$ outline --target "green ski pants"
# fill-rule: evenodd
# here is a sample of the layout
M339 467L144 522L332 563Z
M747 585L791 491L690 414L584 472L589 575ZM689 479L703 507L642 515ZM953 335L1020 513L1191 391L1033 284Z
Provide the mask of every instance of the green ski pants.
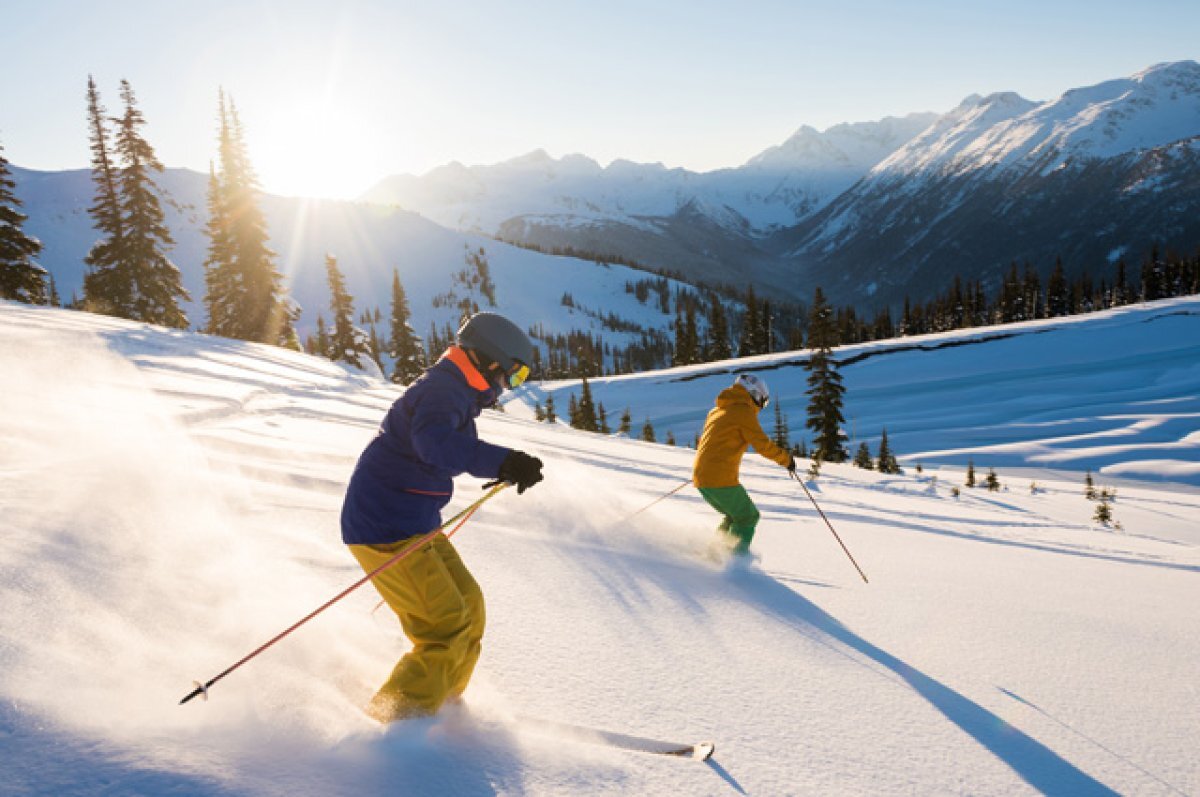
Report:
M743 555L748 552L760 516L759 512L742 485L715 488L703 487L698 489L707 503L724 517L718 528L736 540L733 551Z

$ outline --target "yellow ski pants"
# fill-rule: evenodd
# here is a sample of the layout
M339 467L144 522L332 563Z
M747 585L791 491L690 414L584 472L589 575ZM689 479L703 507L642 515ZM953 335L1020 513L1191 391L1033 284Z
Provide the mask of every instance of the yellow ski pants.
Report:
M396 614L413 647L400 660L387 680L368 705L367 714L382 722L436 713L446 699L459 696L465 690L480 654L485 622L485 607L482 591L445 535L439 534L407 557L373 577L372 581L384 600ZM350 550L366 572L371 572L414 541L407 540L389 545L349 545Z

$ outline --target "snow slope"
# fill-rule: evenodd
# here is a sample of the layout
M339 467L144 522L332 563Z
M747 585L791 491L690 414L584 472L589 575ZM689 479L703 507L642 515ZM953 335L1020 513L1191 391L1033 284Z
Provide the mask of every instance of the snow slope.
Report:
M844 414L852 452L864 440L874 452L885 427L892 447L906 465L998 468L1003 476L1041 478L1044 468L1062 471L1061 476L1081 481L1087 469L1109 477L1176 481L1200 487L1200 297L1193 296L1125 307L1086 315L843 346L834 352L847 390ZM684 446L695 440L717 393L740 371L756 372L767 380L794 440L812 439L804 427L807 409L807 352L800 351L590 381L595 401L603 404L614 426L624 408L630 408L636 434L648 418L661 441L669 431ZM542 384L541 392L555 394L555 407L567 407L567 393L579 393L576 381ZM764 429L773 429L773 407L762 417ZM520 405L546 401L535 391Z
M489 599L490 627L467 705L435 719L380 729L357 711L405 645L369 590L359 591L214 687L211 701L176 705L195 679L209 678L360 576L338 539L337 516L345 479L397 390L304 355L76 313L0 303L0 780L10 794L362 795L367 794L755 794L1186 794L1199 792L1196 599L1200 592L1199 494L1123 487L1116 509L1129 533L1094 527L1076 481L953 498L947 483L827 466L813 493L872 581L862 584L803 494L775 467L747 460L745 482L763 510L756 570L728 573L698 556L714 526L712 513L691 489L629 517L688 478L687 450L591 435L488 412L480 425L484 437L535 452L546 461L546 481L524 495L501 492L455 538ZM520 732L506 719L517 712L632 734L718 743L708 764L611 751ZM452 509L480 494L475 480L463 479Z

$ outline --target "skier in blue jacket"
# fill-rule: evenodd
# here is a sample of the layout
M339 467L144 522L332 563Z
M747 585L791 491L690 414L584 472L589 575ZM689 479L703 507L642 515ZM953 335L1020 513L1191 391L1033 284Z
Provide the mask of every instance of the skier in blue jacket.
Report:
M505 389L518 387L528 377L534 349L525 333L508 319L494 313L477 313L459 329L456 342L390 408L377 435L362 453L347 489L341 516L343 540L368 574L420 537L441 526L441 511L453 494L453 477L463 474L513 483L521 494L542 479L542 461L523 452L480 441L474 422L484 408L494 403ZM418 550L371 579L382 596L396 614L412 645L366 708L369 715L382 722L436 713L446 699L458 697L467 686L480 652L485 622L484 600L480 588L447 538L440 533Z

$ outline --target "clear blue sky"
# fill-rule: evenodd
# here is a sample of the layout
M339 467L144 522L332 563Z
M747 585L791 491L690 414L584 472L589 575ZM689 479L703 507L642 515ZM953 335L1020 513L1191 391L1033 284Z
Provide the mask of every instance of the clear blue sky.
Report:
M920 111L947 111L970 94L1012 90L1034 100L1052 99L1067 89L1131 74L1157 62L1200 58L1200 3L1194 0L982 2L827 0L817 3L756 0L601 1L267 0L0 0L0 50L5 68L0 84L0 141L13 164L40 169L83 168L88 164L84 98L87 74L94 74L109 112L119 111L118 81L129 79L148 121L146 135L165 164L204 170L214 156L217 89L223 86L238 104L256 167L268 191L352 197L390 173L421 173L454 159L468 164L498 162L542 147L555 156L581 151L605 164L618 157L703 171L741 163L807 124L817 128Z

